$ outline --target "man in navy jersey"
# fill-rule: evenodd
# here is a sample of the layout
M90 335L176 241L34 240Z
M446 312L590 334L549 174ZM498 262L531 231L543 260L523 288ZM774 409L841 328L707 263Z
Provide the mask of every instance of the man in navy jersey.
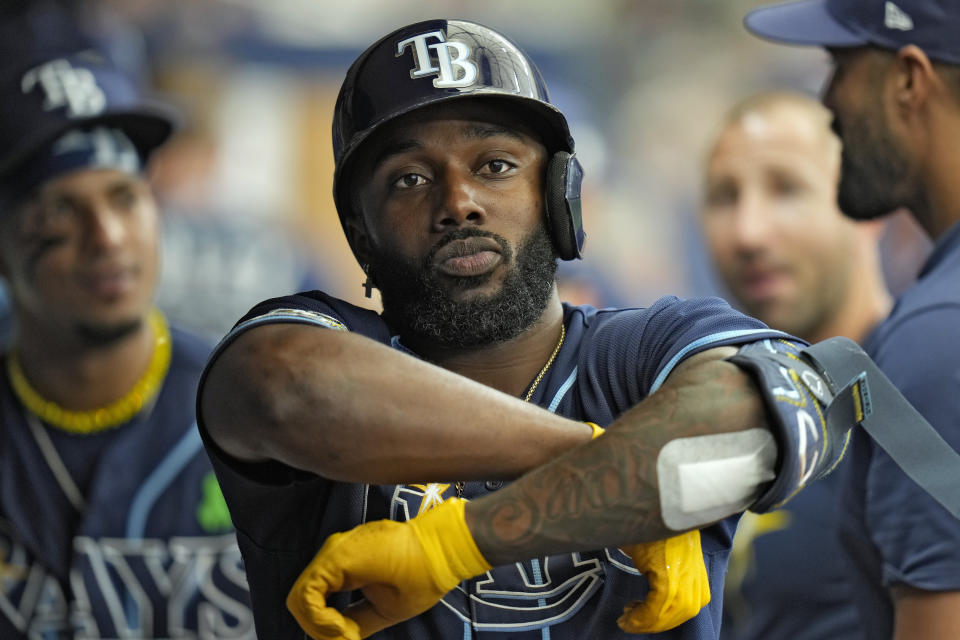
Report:
M835 66L822 100L834 114L833 127L843 141L839 203L845 214L856 219L878 218L902 206L907 209L936 244L916 283L901 296L890 315L876 330L865 347L891 380L954 449L960 450L960 287L960 183L957 179L960 153L960 4L947 0L901 0L882 2L863 0L815 0L760 8L747 15L746 26L759 36L782 42L826 47ZM846 466L841 507L842 541L854 563L854 598L860 611L860 621L867 639L960 638L960 522L903 474L886 452L858 433Z
M255 638L249 596L229 515L196 428L192 400L209 347L195 338L171 327L153 303L159 265L159 214L143 173L150 154L170 136L173 122L166 110L141 100L133 84L93 50L59 56L46 53L4 60L5 74L0 80L0 272L6 284L15 325L10 344L3 352L0 378L0 638Z
M840 334L861 343L889 312L891 304L880 265L878 242L884 223L852 221L840 212L836 199L840 165L840 142L830 129L830 113L814 98L798 92L776 90L753 94L729 109L706 157L700 220L706 244L719 275L741 309L769 325L814 342ZM834 473L804 490L783 509L764 514L745 514L738 525L725 586L723 639L762 640L773 637L801 640L857 639L860 627L851 594L834 516L840 473Z
M335 200L349 244L384 302L382 316L315 291L265 301L249 312L223 340L209 363L198 394L199 424L230 507L247 570L258 629L267 638L302 638L298 621L312 638L458 638L565 639L635 637L626 632L673 638L717 638L723 576L737 515L746 508L772 509L837 463L854 413L827 409L813 396L831 385L810 367L797 341L733 310L721 300L663 298L648 308L601 310L562 303L554 279L558 259L579 258L583 244L579 197L581 176L566 118L551 104L538 69L514 42L492 29L461 20L432 20L403 27L376 42L352 64L341 89L334 114ZM851 406L853 385L817 397L834 407Z

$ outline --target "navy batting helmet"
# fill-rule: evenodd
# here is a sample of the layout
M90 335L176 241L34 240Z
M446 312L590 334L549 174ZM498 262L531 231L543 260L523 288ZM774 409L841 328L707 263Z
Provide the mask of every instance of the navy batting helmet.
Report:
M501 34L487 27L465 20L430 20L402 27L374 43L350 66L337 99L333 121L334 179L334 200L342 223L355 214L349 192L349 169L359 147L383 125L400 116L427 105L465 97L491 97L507 100L527 109L530 124L543 138L551 157L547 170L545 204L548 227L559 255L564 259L579 258L584 239L580 207L581 168L574 155L574 143L565 117L550 101L547 89L539 70L520 47Z

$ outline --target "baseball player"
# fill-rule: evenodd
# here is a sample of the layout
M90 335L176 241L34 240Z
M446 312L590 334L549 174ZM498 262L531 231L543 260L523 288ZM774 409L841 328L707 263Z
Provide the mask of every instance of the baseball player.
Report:
M791 91L768 91L746 97L727 112L706 157L700 222L710 255L722 280L740 308L769 325L814 342L841 334L862 344L872 329L889 313L891 301L880 265L878 244L883 222L856 222L843 216L836 201L840 164L840 143L829 127L831 114L815 98ZM861 634L834 518L840 473L835 473L805 489L784 508L763 515L745 514L738 525L725 586L723 639L853 640Z
M960 182L956 178L960 157L960 4L947 0L820 0L762 7L747 15L746 26L759 36L782 42L826 47L835 67L822 100L833 113L833 127L843 141L839 203L845 214L856 219L877 218L904 206L933 240L935 245L915 284L900 297L889 318L878 327L865 347L893 382L954 450L960 450L960 347L956 338L960 320L960 208ZM960 638L960 521L908 477L889 452L857 434L848 463L841 508L842 541L854 563L854 592L864 636L871 639ZM937 477L959 466L954 462L942 463L925 456L920 459L927 477ZM904 427L897 432L905 443L917 440L913 432ZM957 495L957 485L944 483L951 495Z
M382 316L315 291L264 301L244 316L214 352L198 393L199 424L237 528L260 633L273 638L312 638L621 638L629 632L676 638L717 638L722 581L737 514L748 506L765 512L832 468L844 448L859 382L834 388L802 345L713 299L663 298L648 308L600 310L561 303L554 281L557 259L579 258L584 239L579 206L581 172L565 117L551 104L539 71L516 43L492 29L463 20L431 20L402 27L374 43L349 68L336 104L333 128L336 205L350 246L384 301Z
M196 430L192 399L209 347L169 325L152 303L158 273L159 223L157 208L143 173L151 153L169 137L174 123L167 111L140 98L132 83L92 50L59 57L47 53L18 61L17 71L0 78L0 273L7 284L16 330L3 354L0 376L0 636L5 640L46 638L255 638L249 596L228 511Z

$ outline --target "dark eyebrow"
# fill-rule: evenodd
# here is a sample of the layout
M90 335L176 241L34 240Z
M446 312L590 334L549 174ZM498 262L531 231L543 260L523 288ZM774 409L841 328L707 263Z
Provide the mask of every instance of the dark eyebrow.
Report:
M464 129L466 136L473 139L480 139L504 135L511 137L518 141L524 141L524 137L516 130L505 126L486 123L472 123L467 125Z
M115 194L122 191L135 191L140 185L140 181L138 177L133 175L125 175L119 177L111 182L106 191L111 194Z
M393 157L410 151L423 148L423 144L414 139L401 139L388 141L381 149L376 150L375 154L372 158L370 165L370 169L371 175L377 172L383 164Z
M500 125L484 123L471 123L464 126L463 133L468 139L484 139L504 135L514 139L519 142L524 142L525 138L515 129ZM391 157L410 151L423 148L423 144L419 141L411 138L394 140L387 143L378 152L373 162L374 171Z
M415 139L402 139L388 142L377 153L373 163L373 169L375 170L386 161L393 156L401 154L410 151L423 148L423 144Z

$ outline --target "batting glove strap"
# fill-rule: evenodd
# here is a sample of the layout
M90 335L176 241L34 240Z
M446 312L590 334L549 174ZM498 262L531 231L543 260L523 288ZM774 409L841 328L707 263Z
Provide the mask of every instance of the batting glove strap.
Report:
M784 340L766 340L742 346L736 354L728 359L750 374L763 398L779 451L775 479L749 509L761 513L779 508L809 483L826 475L834 469L841 459L849 441L850 429L862 420L869 407L869 396L865 374L838 383L812 359L807 356L800 345Z

